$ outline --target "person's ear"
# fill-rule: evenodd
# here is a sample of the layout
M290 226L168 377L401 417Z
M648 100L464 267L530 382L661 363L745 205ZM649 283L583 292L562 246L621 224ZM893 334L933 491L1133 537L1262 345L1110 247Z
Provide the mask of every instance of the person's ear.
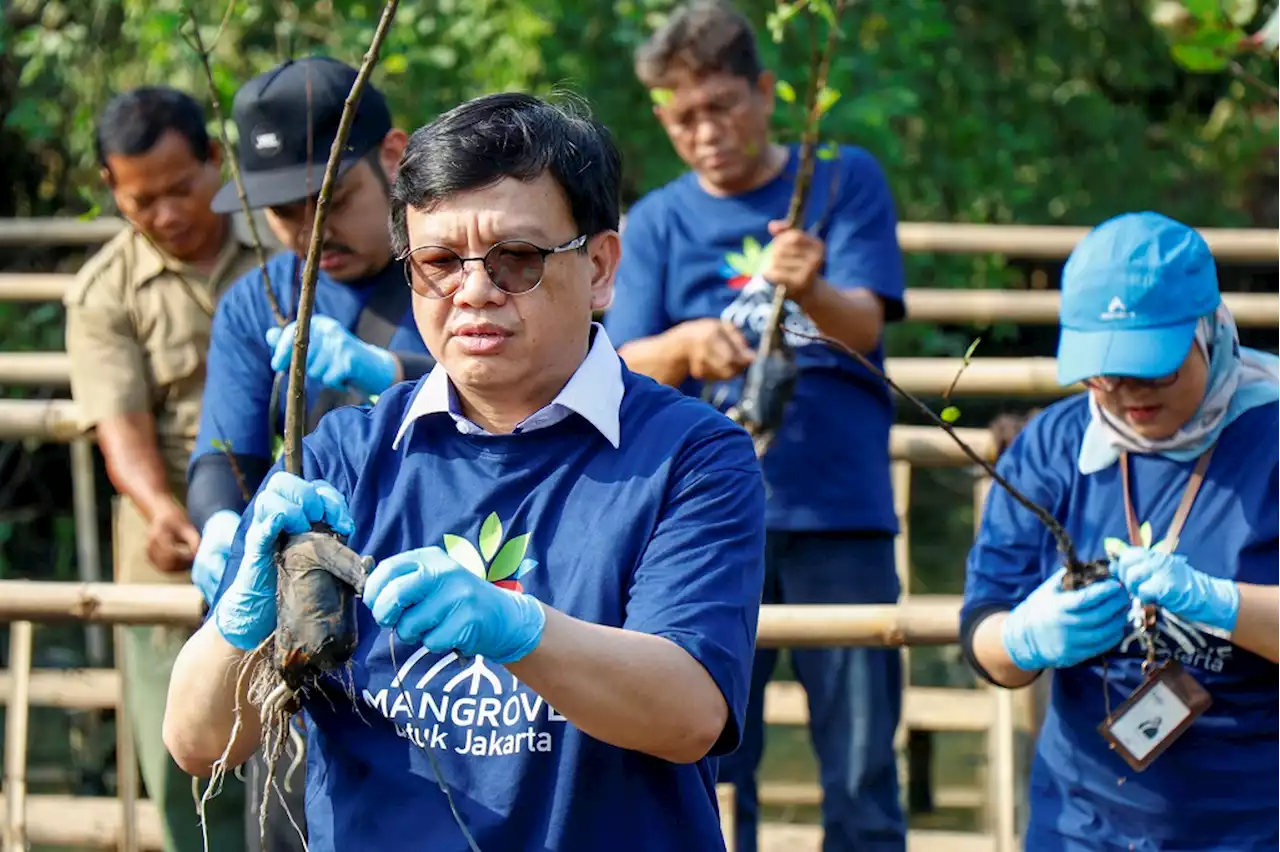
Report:
M379 159L389 184L394 183L398 172L400 162L408 142L408 136L403 130L396 128L387 133L380 144Z
M212 166L220 172L223 164L223 148L218 140L211 139L209 141L207 163Z
M588 242L588 251L593 267L590 304L593 312L606 310L612 302L615 279L621 255L621 240L617 231L609 230L593 236Z
M776 103L775 93L776 89L776 77L770 70L762 70L758 77L755 86L757 93L762 99L764 112L771 117L774 112Z
M100 178L108 188L114 190L115 184L111 171L105 167L101 167L99 171Z

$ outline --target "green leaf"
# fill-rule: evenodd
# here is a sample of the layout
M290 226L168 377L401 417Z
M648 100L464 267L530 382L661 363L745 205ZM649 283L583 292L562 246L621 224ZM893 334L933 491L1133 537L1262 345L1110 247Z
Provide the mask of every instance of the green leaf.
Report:
M89 221L97 218L101 212L101 206L95 202L90 209L78 217L80 221Z
M492 560L497 551L503 536L502 525L498 516L495 511L487 517L482 526L479 537L480 551L486 561Z
M830 141L821 147L816 151L816 155L820 160L829 161L837 159L839 155L839 145L834 141Z
M788 103L794 103L796 96L796 92L790 83L785 80L777 80L775 87L775 91L779 98Z
M1128 545L1124 540L1113 537L1108 537L1104 539L1104 550L1109 557L1115 558L1126 549Z
M401 74L408 70L409 64L408 59L402 54L394 54L382 60L381 65L384 71L389 74Z
M284 451L284 440L282 436L276 435L273 440L272 453L272 459L273 463L281 457Z
M1153 531L1150 522L1144 522L1139 529L1139 538L1143 547L1150 548L1152 543Z
M447 554L466 570L483 579L486 573L484 562L472 544L464 538L446 533L443 537Z
M958 421L961 415L960 409L955 406L947 406L942 411L940 415L941 419L947 423L952 424Z
M816 105L819 116L824 114L840 99L840 91L824 86L818 93Z
M980 336L974 339L964 354L963 359L964 364L967 366L970 360L981 340Z
M488 581L495 582L506 579L516 572L525 555L530 535L526 533L512 539L506 543L493 561L488 574Z
M1224 0L1223 6L1229 19L1236 25L1243 25L1249 23L1256 14L1258 5L1256 0Z
M1208 72L1221 70L1229 64L1229 59L1215 50L1191 45L1175 45L1171 51L1175 60L1186 69L1191 71Z
M649 90L650 99L654 105L661 107L668 105L674 97L673 90L666 88L654 88Z

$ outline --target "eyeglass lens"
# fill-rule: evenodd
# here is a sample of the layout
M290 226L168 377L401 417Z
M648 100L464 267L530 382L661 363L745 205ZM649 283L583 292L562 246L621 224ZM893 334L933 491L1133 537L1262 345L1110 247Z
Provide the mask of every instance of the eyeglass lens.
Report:
M534 289L541 281L545 266L543 250L533 244L520 241L506 241L493 245L482 259L487 274L498 289L509 294L521 294ZM426 246L415 250L405 260L405 275L410 286L421 295L428 298L446 298L457 290L464 278L464 259L446 247ZM467 257L467 262L481 259Z

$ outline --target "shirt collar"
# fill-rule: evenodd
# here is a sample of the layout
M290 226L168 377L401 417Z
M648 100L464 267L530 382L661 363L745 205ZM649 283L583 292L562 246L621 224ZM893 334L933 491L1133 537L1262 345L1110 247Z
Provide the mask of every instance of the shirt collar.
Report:
M620 407L624 393L620 359L601 324L593 323L593 342L584 360L552 402L519 424L517 430L538 418L540 414L560 408L580 415L601 433L616 450L620 445ZM463 420L455 390L443 366L437 364L422 382L403 419L392 445L394 450L415 421L428 415L446 413L456 420Z

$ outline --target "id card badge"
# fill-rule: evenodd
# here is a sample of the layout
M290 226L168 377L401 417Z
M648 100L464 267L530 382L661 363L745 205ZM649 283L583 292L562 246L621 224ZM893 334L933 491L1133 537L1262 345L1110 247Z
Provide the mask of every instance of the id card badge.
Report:
M1141 772L1177 739L1211 704L1209 693L1175 660L1168 660L1151 670L1141 685L1098 729L1114 750L1136 771Z

